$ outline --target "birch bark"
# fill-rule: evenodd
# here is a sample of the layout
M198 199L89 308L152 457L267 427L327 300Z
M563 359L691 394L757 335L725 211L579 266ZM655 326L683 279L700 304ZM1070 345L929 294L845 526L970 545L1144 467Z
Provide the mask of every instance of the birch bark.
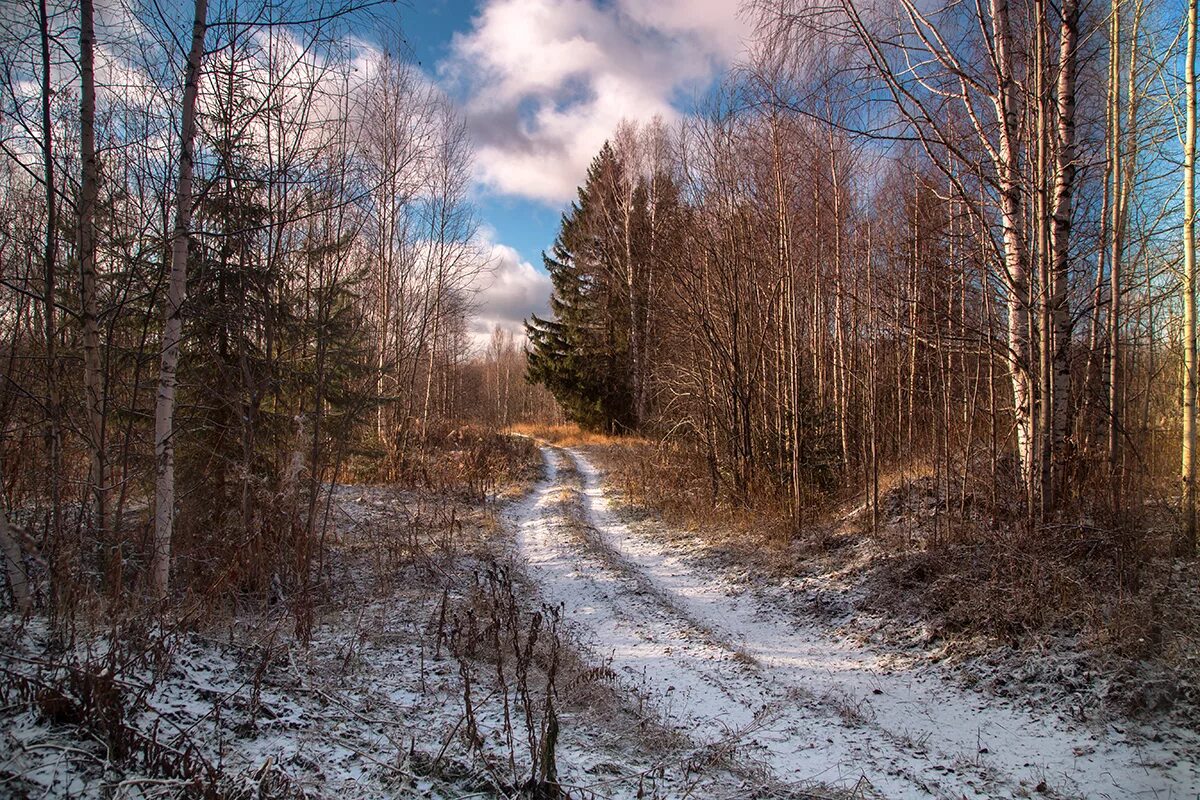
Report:
M1070 239L1072 228L1072 200L1076 171L1075 156L1076 56L1079 13L1077 0L1063 0L1057 90L1056 156L1051 235L1052 260L1051 275L1051 310L1054 334L1053 371L1053 403L1052 438L1056 467L1061 467L1065 457L1064 449L1069 430L1071 381L1070 348L1072 333L1072 323L1067 293L1069 277Z
M104 392L99 340L96 259L95 209L98 192L98 168L95 145L94 8L92 0L80 0L80 62L81 84L80 119L81 178L78 206L78 243L81 285L81 316L84 362L84 383L89 435L89 486L92 496L93 529L102 535L106 525L107 498L104 435Z
M0 507L0 549L4 558L6 574L15 607L23 614L29 613L32 608L25 565L16 532L10 524L4 509Z
M150 591L156 599L164 599L168 591L175 514L174 445L174 419L180 342L182 333L182 307L186 294L186 276L193 201L192 192L198 90L207 24L207 0L195 0L192 38L186 65L180 136L180 157L175 206L175 218L171 239L171 253L155 417L155 448L156 472L153 549L150 573Z
M1197 41L1197 0L1188 0L1187 33L1187 46L1185 64L1185 112L1184 175L1183 244L1184 254L1183 277L1184 312L1183 317L1182 433L1181 452L1182 520L1182 545L1191 551L1196 545L1195 466L1197 394L1195 203L1195 164L1197 125L1196 71Z
M1012 37L1007 0L990 0L997 79L997 90L994 101L999 127L999 143L997 164L1005 275L1008 292L1007 359L1012 384L1019 460L1027 480L1034 464L1030 367L1029 309L1027 303L1029 288L1022 228L1023 200L1019 174L1017 133L1018 123L1017 87L1013 72Z

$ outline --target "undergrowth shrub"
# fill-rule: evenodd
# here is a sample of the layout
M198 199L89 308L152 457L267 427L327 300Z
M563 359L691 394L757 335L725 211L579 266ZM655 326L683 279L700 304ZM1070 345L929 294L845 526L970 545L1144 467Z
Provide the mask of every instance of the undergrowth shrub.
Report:
M506 484L520 485L535 479L541 460L535 444L528 439L508 434L489 427L469 424L432 423L422 436L412 436L404 445L381 449L358 449L346 466L342 476L349 482L395 483L403 487L457 495L470 501L482 501L495 496L499 488Z
M462 682L462 713L467 744L484 764L494 790L506 796L516 794L536 799L561 797L562 790L558 783L557 746L560 732L558 715L560 668L565 651L561 608L545 605L530 611L520 600L509 570L493 563L477 574L465 598L454 609L440 613L436 645L445 644L457 661ZM482 706L487 703L501 706L503 739L508 763L496 763L486 750L476 717ZM473 675L491 665L495 690L484 695Z
M968 653L998 641L1017 648L1037 648L1049 637L1062 637L1098 658L1152 662L1178 675L1181 687L1200 683L1200 613L1185 613L1200 604L1200 588L1187 580L1195 568L1170 556L1175 522L1168 504L1142 486L1123 486L1125 512L1114 512L1108 488L1080 494L1100 498L1087 507L1069 505L1045 523L1031 524L1027 513L1012 498L1021 496L1014 476L981 463L941 465L917 460L882 474L874 531L869 497L852 491L806 495L799 519L793 519L788 502L769 489L761 489L744 504L733 503L713 488L702 453L684 443L619 440L589 450L607 469L609 481L626 496L634 513L653 513L674 527L695 531L718 557L782 577L827 572L853 576L866 590L863 606L883 618L921 621L924 638L940 640Z
M299 800L308 795L269 759L253 775L229 775L209 755L195 736L197 729L175 725L171 719L147 704L146 699L168 676L180 632L162 630L133 620L113 628L97 650L51 647L39 654L23 656L0 666L0 699L9 711L24 706L59 732L64 740L63 747L83 756L104 781L119 781L121 786L153 785L160 795L201 800ZM261 675L256 674L248 690L255 698Z

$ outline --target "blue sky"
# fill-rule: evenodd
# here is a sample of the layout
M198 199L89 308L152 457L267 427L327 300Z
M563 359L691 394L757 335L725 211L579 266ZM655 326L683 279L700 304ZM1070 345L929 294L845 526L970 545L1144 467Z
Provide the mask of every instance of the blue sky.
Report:
M467 121L476 152L474 195L497 264L495 280L483 293L474 332L482 335L498 324L519 334L521 320L530 313L546 313L550 284L542 269L541 252L551 245L563 210L572 199L591 159L622 119L646 121L657 115L672 124L687 113L688 99L706 91L739 54L749 26L738 12L738 0L402 0L380 12L362 36L395 50L400 28L408 56L457 103Z
M549 248L556 233L562 209L560 204L528 199L518 194L504 194L486 190L482 185L478 190L477 200L484 223L495 232L496 240L515 249L521 258L542 270L541 252ZM451 41L455 33L469 34L480 4L477 0L412 0L399 8L402 28L414 59L426 70L436 76L439 65L452 57Z

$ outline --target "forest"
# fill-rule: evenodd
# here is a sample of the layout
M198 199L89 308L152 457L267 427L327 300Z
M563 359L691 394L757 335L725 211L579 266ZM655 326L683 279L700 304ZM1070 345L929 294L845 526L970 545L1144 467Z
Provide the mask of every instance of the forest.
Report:
M337 0L8 0L0 3L0 677L0 796L117 798L488 797L1191 797L1200 787L1200 537L1197 533L1197 0L931 0L728 0L648 5L640 0L472 0L460 5ZM690 12L739 31L736 52L656 108L619 92L601 142L584 141L574 197L554 206L534 299L521 326L496 323L488 310L508 288L497 227L517 212L485 178L506 114L525 136L605 91L577 67L605 47L646 53L688 30ZM473 61L429 63L421 36L446 36L454 53L497 19L512 25L523 80L558 86L545 107L463 96ZM559 36L542 61L520 41Z
M1125 526L1127 510L1172 506L1177 552L1194 553L1192 314L1191 156L1180 136L1182 90L1167 77L1180 60L1178 8L1143 4L1084 15L1078 7L924 11L902 2L903 26L867 18L851 2L832 10L765 2L757 11L761 38L751 56L683 127L626 122L596 156L545 264L554 281L553 319L530 319L530 377L550 389L568 417L591 429L666 432L695 451L709 473L712 499L744 504L765 493L785 499L797 526L807 505L833 488L877 494L880 476L914 461L926 461L951 494L984 493L993 506L1002 495L1025 525L1037 526L1083 514Z

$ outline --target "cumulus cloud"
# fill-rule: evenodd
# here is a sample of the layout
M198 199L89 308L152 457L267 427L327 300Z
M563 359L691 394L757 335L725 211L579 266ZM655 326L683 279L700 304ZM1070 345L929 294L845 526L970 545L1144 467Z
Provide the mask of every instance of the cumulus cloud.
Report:
M737 0L526 0L483 0L469 31L455 35L450 58L440 65L440 76L462 96L476 145L479 180L491 190L557 204L571 198L592 157L622 118L646 120L657 114L670 121L679 115L671 103L681 92L704 86L736 55L747 32L747 21L739 15Z
M477 307L470 324L470 332L477 346L483 347L497 326L513 333L519 342L524 338L523 321L533 313L543 317L549 316L549 301L552 285L549 277L521 258L517 251L507 245L491 243L493 269L480 278L477 297Z

